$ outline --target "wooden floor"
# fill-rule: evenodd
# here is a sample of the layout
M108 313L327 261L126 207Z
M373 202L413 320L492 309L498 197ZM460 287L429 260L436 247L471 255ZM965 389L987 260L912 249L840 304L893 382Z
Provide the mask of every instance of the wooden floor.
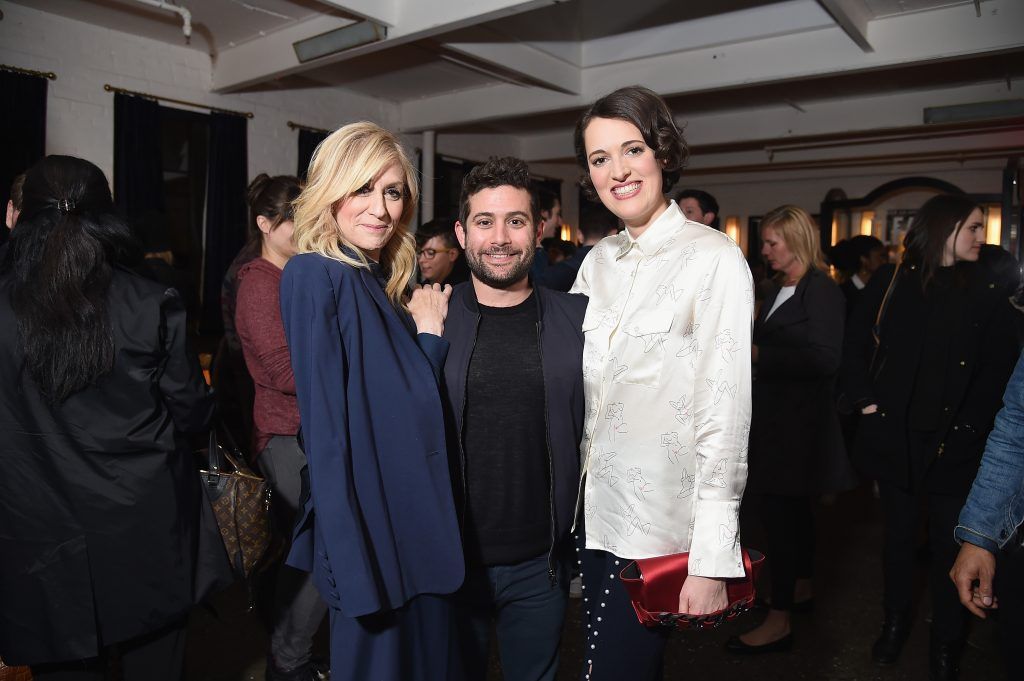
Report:
M817 507L819 554L815 575L816 605L814 614L794 616L795 648L789 653L740 658L727 654L722 646L729 636L755 626L758 615L750 613L716 631L679 634L671 641L666 658L665 680L755 681L925 681L927 677L927 603L918 605L916 625L898 666L881 669L871 663L868 650L878 631L881 615L881 528L877 504L867 487ZM226 592L215 604L216 612L200 609L191 616L187 657L188 681L262 681L267 638L257 616L244 612L240 592ZM962 681L998 681L1004 677L996 646L992 619L985 621L974 620L962 662ZM577 681L582 660L582 642L579 632L580 600L571 600L563 638L559 681ZM758 527L744 528L744 544L757 547ZM499 661L495 659L487 681L502 680ZM322 635L316 647L325 652L326 638Z

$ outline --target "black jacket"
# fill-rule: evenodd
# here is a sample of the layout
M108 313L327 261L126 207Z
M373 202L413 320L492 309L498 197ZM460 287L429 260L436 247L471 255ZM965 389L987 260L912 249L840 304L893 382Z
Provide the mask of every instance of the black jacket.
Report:
M23 368L15 316L10 305L10 277L0 278L0 640L0 655L11 664L32 664L88 658L99 654L102 647L146 634L184 617L193 603L201 493L194 458L176 431L197 432L206 429L214 407L196 360L185 353L185 306L173 290L118 269L113 275L107 302L115 347L114 370L57 406L48 406Z
M549 554L549 568L554 576L554 553L571 528L578 494L579 476L579 447L584 431L584 399L582 369L583 337L582 325L588 299L536 286L534 290L538 306L538 327L545 392L543 396L547 418L546 425L550 472L549 494L552 524L552 542ZM443 337L451 343L444 370L446 411L451 431L449 438L450 458L454 464L456 494L461 508L465 507L465 460L463 451L465 400L468 368L476 340L480 314L472 282L458 285L451 296Z
M880 339L876 354L872 332L884 295L894 277L894 266L886 266L874 274L847 323L841 379L846 398L858 407L877 403L878 412L860 417L853 450L855 463L867 474L903 487L910 487L909 410L919 370L930 371L937 385L941 385L942 411L934 439L928 488L935 492L966 495L975 476L985 443L1019 352L1013 325L1013 311L1003 290L992 281L986 272L972 263L961 263L957 267L964 283L960 320L949 328L950 342L946 366L919 367L930 308L922 288L919 269L912 266L900 267L878 330Z
M834 389L841 358L845 309L845 301L837 285L823 272L812 269L800 280L792 297L781 305L769 318L765 319L780 292L777 285L764 301L754 326L753 343L758 346L759 356L753 386L748 485L750 492L799 495L839 491L856 485L856 476L847 458L835 405Z

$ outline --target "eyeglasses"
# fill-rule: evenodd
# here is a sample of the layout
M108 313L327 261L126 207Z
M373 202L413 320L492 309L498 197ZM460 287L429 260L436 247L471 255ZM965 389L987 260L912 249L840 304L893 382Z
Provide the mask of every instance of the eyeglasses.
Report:
M426 259L431 260L439 253L449 252L456 249L451 248L437 249L429 248L424 249L417 251L417 257L422 257Z

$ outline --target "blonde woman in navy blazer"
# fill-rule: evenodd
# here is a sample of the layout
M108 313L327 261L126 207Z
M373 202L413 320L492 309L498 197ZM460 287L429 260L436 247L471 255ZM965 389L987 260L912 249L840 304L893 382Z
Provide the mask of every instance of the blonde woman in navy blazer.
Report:
M463 557L450 480L438 378L449 344L441 338L450 287L428 286L406 295L415 264L414 241L407 228L417 199L416 174L392 133L365 121L341 127L320 145L311 163L307 185L295 204L295 240L298 253L285 267L281 287L282 313L294 371L311 494L304 506L288 563L310 571L330 610L332 673L334 681L445 681L459 678L457 657L450 654L448 599L463 581Z

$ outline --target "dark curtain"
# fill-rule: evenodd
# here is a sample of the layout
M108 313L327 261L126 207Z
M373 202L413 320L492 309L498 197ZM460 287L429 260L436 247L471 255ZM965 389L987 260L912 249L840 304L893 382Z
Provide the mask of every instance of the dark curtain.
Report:
M113 185L115 204L136 230L146 214L164 213L164 188L160 117L160 105L154 100L126 94L114 93L114 172Z
M306 179L309 163L316 148L329 134L300 128L298 136L298 156L297 175L304 183Z
M0 134L2 138L0 149L0 209L6 211L11 185L15 177L24 172L45 154L47 80L41 77L0 70ZM0 224L0 242L6 240L6 224Z
M242 116L212 112L210 118L206 204L205 241L201 330L205 332L216 332L222 329L220 295L223 278L231 262L245 242L247 225L247 119Z

